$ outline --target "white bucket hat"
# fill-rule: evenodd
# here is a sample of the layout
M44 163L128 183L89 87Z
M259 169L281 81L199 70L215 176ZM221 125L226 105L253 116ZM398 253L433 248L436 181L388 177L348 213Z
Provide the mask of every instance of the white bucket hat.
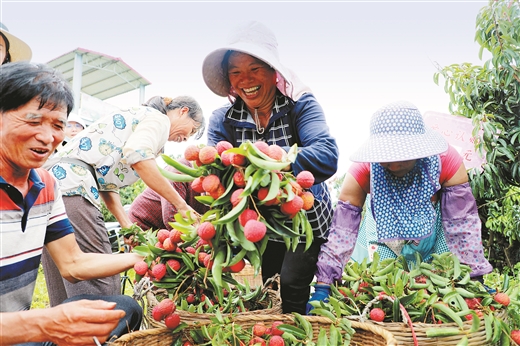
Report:
M78 114L74 113L71 112L68 117L67 120L67 122L76 122L82 125L84 129L87 127L85 122Z
M9 33L7 27L0 22L0 32L8 39L9 43L9 48L8 52L11 58L10 61L11 62L30 60L32 56L32 51L28 44L21 40L15 36Z
M372 115L370 126L370 136L367 142L358 149L350 158L351 161L358 162L371 162L375 163L404 161L418 159L440 154L448 150L448 144L442 134L427 127L424 122L423 117L415 105L405 101L394 102L381 108Z
M277 40L273 32L269 30L266 26L256 21L252 21L235 29L226 46L212 52L204 59L202 71L204 80L209 89L219 96L226 97L230 95L230 85L227 74L225 75L222 67L222 63L225 55L229 50L245 53L263 61L277 71L278 82L277 85L278 89L285 95L296 101L303 94L311 90L303 84L293 72L281 64L279 60Z

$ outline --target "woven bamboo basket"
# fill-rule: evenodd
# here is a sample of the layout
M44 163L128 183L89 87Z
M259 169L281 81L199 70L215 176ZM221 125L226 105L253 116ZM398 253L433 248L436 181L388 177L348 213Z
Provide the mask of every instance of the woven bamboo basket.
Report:
M256 310L248 311L240 313L240 315L248 316L253 315L269 315L271 314L276 315L282 313L282 304L279 290L271 289L271 282L276 282L280 278L277 276L272 278L263 289L267 292L267 297L265 308ZM161 294L160 291L154 293L150 289L145 293L146 298L146 302L141 298L141 304L145 313L144 315L142 329L157 328L161 328L165 327L165 323L154 320L152 316L152 310L159 302L155 294ZM189 312L178 309L176 311L180 316L182 321L189 324L196 323L209 323L210 319L215 316L215 314L209 313L197 313Z
M458 344L465 335L468 339L468 346L478 346L493 345L490 343L486 342L485 324L483 319L481 319L479 328L476 332L470 333L472 322L470 321L465 321L463 325L465 331L460 334L453 336L439 337L431 338L426 336L426 331L431 328L437 328L458 327L456 323L435 324L417 323L412 323L418 346L453 346ZM414 339L410 328L406 323L380 322L368 321L364 323L380 326L392 334L400 346L414 346ZM503 318L504 314L498 315Z
M248 262L245 267L239 272L237 273L233 273L232 275L235 280L240 283L245 284L246 279L250 286L251 287L256 287L261 286L263 285L261 272L257 275L255 275L253 266L251 266Z
M191 341L188 336L187 330L190 328L197 328L194 324L178 334L172 334L171 330L164 328L158 328L135 332L125 335L114 341L108 344L114 346L170 346L176 338L181 337L183 341ZM351 346L394 346L401 345L390 332L379 326L371 323L363 323L356 321L352 321L352 326L355 330L355 334L351 337ZM261 322L267 325L271 324L275 321L281 321L287 324L294 324L293 316L289 314L275 315L245 315L241 314L233 317L233 322L239 324L244 329L250 329L255 324ZM313 326L314 341L316 341L321 329L328 329L332 323L329 318L317 316L304 316Z

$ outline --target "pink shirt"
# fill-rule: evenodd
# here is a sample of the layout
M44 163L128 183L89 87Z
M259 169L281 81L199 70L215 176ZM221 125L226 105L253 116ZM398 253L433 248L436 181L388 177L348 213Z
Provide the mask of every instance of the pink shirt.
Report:
M447 181L451 179L458 170L463 161L462 157L453 146L449 146L447 151L441 154L440 153L441 163L441 174L439 179L441 186ZM356 162L351 165L348 171L355 178L358 183L367 194L370 193L370 163L360 163Z

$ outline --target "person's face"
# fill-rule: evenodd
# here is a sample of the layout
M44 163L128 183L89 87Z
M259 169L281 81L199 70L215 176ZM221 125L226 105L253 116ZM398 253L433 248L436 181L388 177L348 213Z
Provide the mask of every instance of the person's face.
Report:
M6 57L7 56L6 43L3 37L0 34L0 65L3 64Z
M189 115L189 110L186 106L168 111L168 116L171 122L170 131L168 141L181 142L186 141L193 135L197 132L197 124Z
M250 109L261 108L271 108L275 99L276 87L276 71L262 61L247 54L237 52L233 52L229 57L228 64L228 77L231 85L237 94L246 104Z
M73 121L68 121L65 130L65 136L71 138L75 137L76 135L84 129L82 125L80 123Z
M390 162L384 163L379 163L380 165L392 174L397 177L402 177L413 169L415 165L417 160L409 160L407 161Z
M18 109L6 112L0 113L0 142L2 146L0 157L4 165L12 167L14 171L23 172L35 168L41 167L64 138L64 130L67 119L66 107L59 107L53 110L46 108L39 109L39 103L36 98Z

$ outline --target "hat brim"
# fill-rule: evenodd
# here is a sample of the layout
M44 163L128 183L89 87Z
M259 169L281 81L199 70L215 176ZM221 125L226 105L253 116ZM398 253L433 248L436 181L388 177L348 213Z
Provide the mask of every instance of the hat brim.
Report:
M204 81L210 90L219 96L226 97L229 95L230 86L227 75L226 77L222 68L222 61L227 51L231 50L247 54L261 60L269 65L277 71L285 80L287 76L285 67L279 62L279 58L268 51L258 46L258 45L245 42L240 42L215 50L207 55L203 62L202 72Z
M9 53L11 57L11 62L22 61L30 61L32 57L32 51L28 44L11 34L7 31L0 29L2 33L9 41Z
M440 133L430 129L426 129L425 133L418 135L395 135L373 136L358 149L355 153L350 156L350 160L354 162L365 162L376 163L406 161L428 157L440 154L448 150L448 143Z

